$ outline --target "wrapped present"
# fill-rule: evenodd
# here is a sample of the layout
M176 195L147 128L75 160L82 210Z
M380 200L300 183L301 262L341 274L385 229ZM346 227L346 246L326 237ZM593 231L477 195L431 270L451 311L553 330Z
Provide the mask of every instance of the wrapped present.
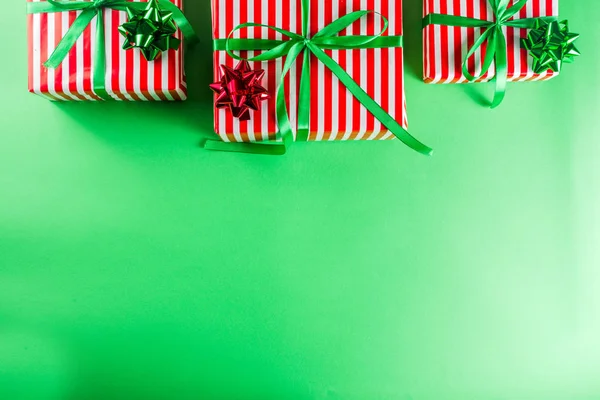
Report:
M553 24L553 27L558 24L558 0L424 0L424 25L423 36L424 48L424 80L428 83L449 83L484 82L496 77L496 91L492 107L499 105L503 99L506 82L547 80L556 76L560 70L555 62L554 67L545 59L540 62L525 44L530 30ZM551 38L558 39L557 47L567 52L556 56L567 62L577 53L576 49L570 47L576 36L567 32L564 36Z
M212 0L215 82L211 87L215 92L216 105L214 129L222 141L209 141L206 147L213 150L282 154L285 150L271 142L355 140L382 140L398 138L417 151L428 154L432 151L408 134L404 87L402 37L402 3L395 0ZM256 79L261 94L249 99L244 94L257 92L249 86L244 86L242 69ZM231 144L269 142L262 146Z
M115 0L73 1L57 0L27 0L28 19L29 77L29 91L52 100L94 100L155 101L182 100L186 99L186 85L182 39L193 39L195 34L182 12L182 0L151 0L147 2Z

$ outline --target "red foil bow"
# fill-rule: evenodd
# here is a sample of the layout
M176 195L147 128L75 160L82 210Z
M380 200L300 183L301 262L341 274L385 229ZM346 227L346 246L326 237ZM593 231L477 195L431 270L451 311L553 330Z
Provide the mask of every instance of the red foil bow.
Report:
M229 108L234 116L242 121L250 120L250 110L259 111L261 102L271 97L267 91L260 83L265 73L265 70L251 70L249 63L246 61L241 61L233 68L223 65L220 66L222 75L221 81L210 84L210 87L217 95L215 106L218 109L225 108Z

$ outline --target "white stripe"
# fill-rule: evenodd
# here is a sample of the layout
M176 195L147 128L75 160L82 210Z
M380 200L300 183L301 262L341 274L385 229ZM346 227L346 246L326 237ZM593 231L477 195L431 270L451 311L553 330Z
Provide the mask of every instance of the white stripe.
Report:
M324 125L325 113L325 107L330 108L325 103L324 93L325 77L325 69L323 63L319 62L317 70L318 83L317 104L316 102L317 110L317 130L316 141L322 141L323 139L325 129ZM317 21L318 25L316 31L320 30L325 26L324 19L324 4L318 3L317 7L318 11L318 17Z
M454 42L454 27L447 27L448 33L448 49L447 47L448 55L448 78L442 83L450 83L454 79L455 71L455 65ZM452 0L447 2L448 15L459 15L455 12Z
M461 53L460 57L461 63L460 65L461 69L460 77L457 83L463 83L468 81L462 72L462 65L465 57L468 51L468 28L464 27L460 27L461 37ZM467 0L460 0L460 8L459 15L466 16L467 12Z
M511 28L514 33L513 43L514 61L514 71L509 71L508 80L510 82L517 81L520 74L521 68L521 56L520 51L521 47L520 32L522 30L515 28ZM514 16L519 19L519 12Z
M32 27L33 40L33 92L47 99L52 100L52 98L41 92L41 77L42 71L41 64L42 64L40 51L41 49L41 19L39 14L33 14L33 29ZM36 1L40 0L33 0Z
M271 95L271 98L263 102L261 106L261 120L262 124L261 129L261 137L262 141L267 141L269 138L269 110L271 102L275 100L275 88L271 88L269 85L269 76L271 72L269 62L261 62L261 68L265 70L264 87L268 90ZM266 0L264 0L261 9L261 20L262 24L268 24L268 6L265 7ZM268 38L268 28L261 28L261 37ZM220 25L224 27L224 22ZM221 37L225 37L224 33Z
M343 136L341 140L348 140L352 134L353 128L353 96L350 91L346 88L346 129ZM352 51L346 50L344 52L346 56L346 69L347 73L351 76L353 75L353 66ZM346 2L346 12L349 13L353 11L351 2ZM353 27L351 24L346 30L346 35L353 35Z
M423 34L423 44L422 42L423 50L423 76L424 80L430 77L430 69L431 71L429 56L429 27L427 27L422 30ZM429 7L428 0L423 0L423 18L429 14Z
M55 37L56 33L55 20L55 14L50 13L52 14L48 14L47 22L48 20L47 31L46 35L47 37L47 54L51 55L55 48ZM55 89L56 70L52 69L47 71L48 87L48 92L52 95L61 100L66 100L65 96L58 94Z
M441 65L443 61L441 51L441 26L437 24L433 25L434 43L434 74L432 83L437 83L441 81L442 77L442 67ZM439 0L435 0L433 7L433 13L440 13L441 9ZM394 2L393 1L389 3L391 8Z
M297 87L296 89L297 81L297 62L295 62L290 69L289 75L289 82L290 88L289 92L290 110L289 109L290 117L290 122L294 134L294 138L296 138L298 122L297 123L298 110ZM297 5L295 1L291 1L290 4L290 9L289 13L290 17L290 32L296 32L298 28L296 22L297 12ZM309 62L308 60L304 62Z
M133 99L129 93L127 93L126 86L127 67L126 62L126 51L119 47L118 69L119 73L119 85L120 91L125 99L129 101L133 101ZM118 22L119 26L126 22L126 13L119 13Z
M243 142L240 132L240 120L237 118L233 118L233 134L236 142ZM233 26L235 27L240 24L240 14L239 9L234 8L230 13L233 19ZM234 38L240 38L240 32L236 31L233 35ZM240 61L234 61L234 65ZM236 3L238 6L239 8L239 3ZM225 36L227 36L227 32Z
M527 57L527 74L519 81L529 81L534 76L533 65L533 60L531 57ZM527 2L525 7L526 13L526 17L529 18L533 17L533 4L531 1Z
M363 90L368 93L368 85L367 70L368 66L367 53L366 49L359 50L360 54L360 64L361 68L360 79L360 85ZM367 127L368 112L362 104L360 107L360 116L359 131L355 139L356 140L362 140L366 133ZM360 21L360 35L367 35L367 23L366 18L362 17ZM367 5L366 0L361 0L361 9L367 9Z
M389 49L389 63L388 70L389 88L393 90L388 90L388 98L389 108L388 113L394 118L396 118L396 92L392 89L396 88L396 49ZM397 30L395 20L396 10L395 1L389 1L389 35L398 35L400 29ZM381 139L382 140L386 140L392 137L393 133L389 129Z
M161 57L161 90L164 95L168 101L173 101L174 99L172 92L173 89L169 87L169 69L170 61L169 63L170 56L169 52L164 52Z
M116 95L113 89L112 84L113 59L112 54L112 34L111 34L113 27L113 10L105 10L105 31L107 36L107 40L105 41L106 57L105 84L105 88L107 92L112 98L116 100L120 100Z
M475 76L478 76L482 71L482 47L480 46L474 54ZM481 19L481 11L480 4L478 0L474 0L473 3L474 7L473 10L474 14L474 18ZM483 33L481 29L476 29L476 32ZM478 38L476 33L474 38L475 42Z
M40 46L41 38L41 18L40 14L32 14L33 26L32 30L33 38L33 75L32 79L33 85L33 92L39 95L42 95L41 90L41 63L40 54L41 44Z
M141 58L143 57L140 49L135 48L131 50L133 55L133 87L134 93L138 95L139 99L143 101L147 101L147 98L143 94L141 90L141 78L140 65L142 61Z
M282 58L277 58L275 62L276 67L275 72L276 80L275 78L276 86L273 90L273 93L276 93L277 85L282 84L281 77L282 70L283 66L283 62ZM277 0L275 5L276 7L276 26L282 26L282 0ZM282 35L276 32L275 39L279 40L283 39ZM279 127L276 127L277 132ZM286 0L284 1L290 1Z
M95 36L98 22L98 18L96 17L92 19L89 25L90 33L91 34L90 41L90 76L92 80L92 86L91 84L92 92L96 93L93 91L93 75L96 67L95 62L95 57L94 57L96 45L96 38ZM97 100L95 97L90 95L89 97L96 102Z
M254 130L254 121L258 116L258 112L251 111L252 114L250 119L247 123L247 129L248 139L251 143L256 141ZM254 0L247 0L247 15L249 21L254 21L253 15L254 11ZM247 37L251 39L254 38L254 28L247 28ZM259 69L260 67L259 63L251 62L252 68L255 69ZM254 55L254 51L248 51L248 58L252 58Z
M331 131L328 139L332 141L337 139L339 131L340 114L335 110L339 110L339 98L340 94L339 85L339 79L332 73L332 79L331 96L332 100L331 105L327 105L328 110L331 114L332 120ZM331 4L332 18L333 20L337 20L339 17L339 7L333 3ZM340 52L337 50L333 50L331 55L333 60L337 63L339 63Z
M156 101L162 101L161 97L158 95L158 91L155 84L156 71L158 66L162 61L162 57L164 53L159 56L159 58L152 62L148 62L147 78L147 82L148 92L152 99ZM179 51L183 51L183 46L182 46Z
M76 73L76 84L77 92L88 100L92 100L91 96L85 93L84 86L84 74L85 70L84 59L84 37L82 34L77 40L75 45L76 57L76 66L77 64ZM81 15L81 11L77 11L77 16Z
M63 61L62 66L62 72L63 92L74 100L77 101L82 101L79 97L73 94L70 89L71 78L69 68L70 70L70 60L68 55ZM69 12L62 12L61 15L62 28L63 36L65 32L66 33L70 26L69 21Z
M219 126L217 132L223 141L230 142L226 129L226 120L228 116L228 109L219 109L215 112L218 113L218 122ZM226 15L225 17L226 9L225 0L219 0L219 38L223 38L227 36L225 31L226 29L225 22L226 24ZM218 63L215 67L215 72L218 79L222 78L221 77L220 65L226 64L226 53L223 51L219 51L218 59Z

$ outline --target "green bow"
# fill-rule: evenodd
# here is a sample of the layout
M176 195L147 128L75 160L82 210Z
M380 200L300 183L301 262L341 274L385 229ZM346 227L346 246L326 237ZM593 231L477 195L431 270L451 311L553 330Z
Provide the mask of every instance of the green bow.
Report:
M451 26L485 28L484 32L468 51L464 58L462 66L463 75L471 82L483 76L490 68L493 61L496 65L496 74L495 78L496 84L494 98L490 108L494 108L501 104L505 96L508 75L507 52L507 44L503 30L504 26L508 27L528 29L535 28L536 24L543 21L555 21L557 17L548 17L517 19L511 19L524 7L528 0L520 0L508 8L509 0L488 0L494 13L495 21L491 21L474 18L433 13L426 16L423 21L423 27L433 24ZM468 60L486 41L488 45L481 73L475 76L471 75L468 69Z
M535 73L540 73L550 69L555 72L560 72L562 67L562 63L573 63L575 55L579 57L580 53L574 45L574 41L579 38L579 34L569 33L568 20L560 21L554 21L549 22L543 21L536 21L535 27L530 31L528 37L522 40L522 44L530 53L534 60L533 68Z
M382 16L384 27L378 35L370 36L363 35L337 36L338 33L368 14L381 14L371 11L356 11L341 17L325 27L312 37L308 38L309 0L302 0L303 19L301 35L273 26L249 22L240 24L232 30L227 39L215 39L214 44L215 50L226 50L231 57L240 60L245 59L234 54L233 51L245 50L249 51L266 50L259 55L245 60L252 61L266 61L286 57L276 95L276 110L279 132L283 143L227 143L210 139L204 145L205 149L223 151L279 155L286 153L286 149L293 141L293 134L285 99L284 81L292 66L300 54L304 53L302 60L298 110L297 141L307 141L309 136L310 102L310 54L316 56L347 88L359 101L367 109L391 132L405 144L420 153L430 155L432 150L409 134L404 128L361 88L343 68L322 50L327 49L343 50L402 47L402 36L382 36L388 26L388 20ZM246 39L233 39L232 36L235 31L249 27L263 27L271 29L289 38L288 40Z
M180 44L180 40L174 36L177 30L173 17L173 12L160 10L157 0L149 0L146 8L142 10L127 6L127 12L129 21L119 27L119 31L125 38L123 49L128 50L134 48L139 48L147 61L154 61L161 53L170 49L177 50Z
M96 94L104 100L111 99L105 88L105 71L106 67L105 34L103 19L103 12L105 8L122 11L126 11L130 8L136 10L144 10L148 4L121 0L103 0L81 1L55 0L48 0L44 2L27 2L27 14L63 12L72 11L82 11L68 30L50 57L44 64L47 68L57 68L63 61L92 20L97 16L96 43L96 50L94 56L93 87ZM168 0L157 0L162 7L173 14L174 20L186 39L195 40L196 36L194 31L180 9Z

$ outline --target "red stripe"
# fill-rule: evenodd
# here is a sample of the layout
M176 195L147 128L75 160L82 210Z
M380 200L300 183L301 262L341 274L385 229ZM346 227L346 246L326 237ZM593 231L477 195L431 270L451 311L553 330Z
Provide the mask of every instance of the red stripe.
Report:
M515 51L514 47L515 33L515 29L508 27L506 35L507 45L507 51L508 71L508 75L509 79L515 75ZM514 0L509 1L509 7L512 7L514 4Z
M475 40L475 33L476 29L470 27L467 31L467 42L469 50L474 44ZM471 18L475 18L474 5L474 1L467 1L467 16ZM468 70L470 74L475 74L475 60L472 55L467 62Z
M371 97L375 98L375 75L381 76L381 71L375 71L375 49L369 49L366 51L367 59L367 91ZM367 112L366 131L364 138L368 138L373 133L375 124L375 119L372 113ZM375 35L375 19L380 17L370 14L367 19L367 35ZM375 10L374 0L367 0L367 10Z
M525 48L521 47L520 52L520 74L519 79L523 78L527 75L528 71L528 53ZM518 14L520 18L525 18L528 16L526 11L527 5L520 10ZM521 38L525 38L527 34L527 29L519 29L519 34Z
M479 0L480 12L480 18L486 20L488 19L488 9L487 11L488 0ZM480 65L482 68L484 60L487 53L488 45L487 41L482 44L481 48ZM492 67L487 71L481 71L483 74L480 79L481 81L486 80L492 76L493 72ZM484 33L485 29L480 29L480 34ZM491 18L494 18L492 14Z
M434 80L437 72L436 69L435 39L435 25L430 25L426 27L424 35L426 35L427 39L428 57L429 63L428 61L429 67L428 74L426 78L426 82L430 82ZM427 13L433 12L434 0L426 0L428 5Z
M318 110L322 105L318 103L318 97L320 89L318 76L319 68L319 63L316 57L312 56L310 58L311 80L310 84L311 88L311 100L310 123L310 129L309 140L315 140L317 136L319 115ZM311 7L309 16L310 24L309 28L311 37L318 32L319 28L318 21L318 11L317 7Z
M396 121L404 121L405 107L404 103L405 99L403 83L404 70L403 59L403 48L395 48L395 55L396 56L395 65L396 71L400 71L396 79L396 93L397 93L395 105L396 110L394 114ZM396 35L403 35L403 24L402 1L398 0L395 5L395 16L394 14L396 29Z
M112 44L111 48L112 62L110 68L111 72L110 76L112 89L115 94L122 100L128 100L124 95L125 90L121 86L119 80L119 72L121 67L120 50L123 39L122 37L116 28L120 23L120 11L111 10L112 23L113 27L111 35Z
M55 91L59 94L63 95L67 100L71 100L70 96L64 95L62 74L63 68L62 63L55 69ZM54 13L53 15L55 28L54 43L55 45L58 44L62 37L62 13Z
M328 68L324 68L324 79L322 87L318 88L324 93L323 100L324 98L324 104L320 105L324 111L324 133L323 137L324 139L328 138L331 133L332 125L332 118L340 118L336 115L331 115L337 111L332 109L332 93L331 91L333 76L331 72ZM314 3L316 8L323 8L324 24L325 26L332 22L332 9L321 3ZM332 50L325 50L325 52L330 58L332 55Z
M347 92L346 88L342 83L338 81L338 117L338 138L341 138L346 130L347 126L347 107L346 102ZM338 51L338 62L342 69L346 70L347 66L347 62L346 51ZM345 6L341 5L338 7L332 3L331 7L334 8L334 7L338 8L338 16L342 16L346 14ZM346 35L345 31L341 31L339 35L345 36Z
M225 10L220 11L226 14L225 23L225 38L233 28L233 17L232 13L234 9L233 7L233 3L231 0L227 0L225 3ZM232 141L236 141L233 134L233 117L229 110L226 114L225 127L228 138ZM233 61L230 57L226 57L225 65L229 66L233 66Z
M441 39L441 47L440 51L441 55L441 82L445 82L448 78L449 74L449 70L448 66L449 60L449 52L448 33L449 27L445 25L440 25ZM440 1L440 14L449 14L448 9L446 1Z
M390 53L396 50L387 48L381 50L381 65L382 69L380 73L381 81L381 105L383 109L389 112L389 84L388 84L390 72L395 73L395 71L390 71L389 65ZM382 1L381 14L387 18L390 18L389 11L389 1ZM381 132L375 137L379 141L387 132L386 126L381 126ZM388 29L385 34L385 36L389 36L395 34ZM426 4L425 0L423 4Z
M49 56L47 51L48 43L47 44L48 39L47 35L48 25L47 21L48 19L48 14L46 13L39 14L40 22L40 62L43 63L47 60ZM42 65L40 69L40 91L45 94L49 94L48 91L48 69Z
M69 82L68 80L69 91L77 97L82 100L86 100L86 97L82 94L78 92L77 85L77 55L76 49L77 45L75 45L68 55L69 63ZM68 13L68 18L69 26L73 26L72 25L77 17L77 12L73 11Z
M269 139L273 141L276 137L276 134L278 130L276 122L276 101L275 97L278 84L276 77L277 75L277 63L275 60L269 62L268 87L271 89L272 97L268 102L268 125ZM268 6L268 22L265 24L272 25L276 25L276 2L273 0L267 0L266 2ZM274 31L268 28L267 39L276 39L276 35Z
M462 31L460 27L454 27L453 34L454 32L454 41L453 45L454 59L454 76L452 80L453 84L457 82L461 79L462 75ZM463 15L464 10L461 9L461 4L460 0L454 0L453 5L454 15Z
M248 21L247 2L245 1L237 3L239 4L239 19L240 23ZM249 121L239 121L240 134L242 141L247 142L249 141L248 130ZM238 31L240 38L248 38L248 29L242 29ZM240 52L240 57L247 58L249 52L245 51ZM251 110L251 118L254 118L256 113ZM251 67L254 68L254 66Z
M360 130L361 114L362 106L358 100L352 95L352 107L353 111L352 128L352 133L350 137L351 140L355 140ZM354 80L362 86L363 82L361 80L361 50L352 50L353 73L352 76ZM360 34L360 21L355 23L351 26L352 34ZM361 10L360 0L354 0L353 5L353 11Z

